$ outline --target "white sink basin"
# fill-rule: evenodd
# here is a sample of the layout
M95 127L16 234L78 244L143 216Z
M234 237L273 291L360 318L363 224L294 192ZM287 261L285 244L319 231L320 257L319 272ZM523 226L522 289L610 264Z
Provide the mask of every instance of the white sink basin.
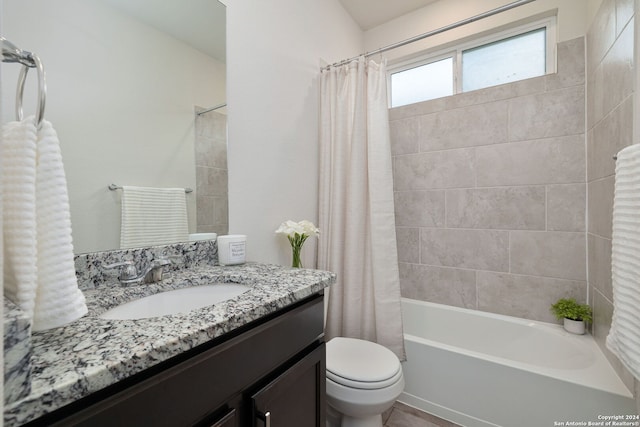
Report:
M173 290L151 295L119 305L103 313L99 318L116 320L139 319L188 312L192 310L212 305L235 297L249 290L248 286L240 284L228 283L220 283L218 284L197 286Z

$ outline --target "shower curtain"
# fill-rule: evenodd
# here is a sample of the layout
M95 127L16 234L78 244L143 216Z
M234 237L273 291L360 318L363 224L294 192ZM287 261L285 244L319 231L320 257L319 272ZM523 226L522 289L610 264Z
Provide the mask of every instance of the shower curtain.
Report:
M318 267L335 272L339 278L329 291L326 331L327 339L337 336L353 337L380 343L394 352L401 360L405 359L404 352L393 196L392 163L390 145L385 62L379 64L362 58L343 66L321 72L320 136L319 227L321 231L318 246Z

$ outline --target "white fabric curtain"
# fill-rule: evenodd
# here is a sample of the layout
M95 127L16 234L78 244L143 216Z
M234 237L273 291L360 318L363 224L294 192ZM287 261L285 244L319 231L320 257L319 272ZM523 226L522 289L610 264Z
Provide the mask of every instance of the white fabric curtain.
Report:
M393 194L392 162L390 144L385 63L379 64L362 58L345 66L332 68L321 73L320 138L319 226L320 230L318 261L319 268L335 272L339 278L329 291L326 334L328 339L337 336L353 337L380 343L393 351L401 360L405 359L404 352Z

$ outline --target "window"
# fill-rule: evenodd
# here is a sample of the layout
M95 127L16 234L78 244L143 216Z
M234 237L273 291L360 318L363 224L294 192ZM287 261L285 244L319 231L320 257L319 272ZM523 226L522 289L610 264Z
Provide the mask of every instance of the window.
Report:
M555 31L555 17L455 46L450 49L394 65L389 67L389 86L391 107L395 107L516 81L543 75L554 71Z
M435 98L452 95L454 91L453 57L449 57L432 62L414 67L391 74L392 97L391 102L393 106L405 105Z
M539 76L544 75L546 71L546 29L542 28L524 34L462 51L462 91L465 92Z

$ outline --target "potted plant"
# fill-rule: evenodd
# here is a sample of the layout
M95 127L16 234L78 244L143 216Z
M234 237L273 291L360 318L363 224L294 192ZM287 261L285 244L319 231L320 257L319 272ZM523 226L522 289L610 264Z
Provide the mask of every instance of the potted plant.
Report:
M564 329L575 334L585 334L585 322L592 322L592 308L587 304L581 304L572 298L561 298L556 303L551 306L551 310L559 320L564 320Z

